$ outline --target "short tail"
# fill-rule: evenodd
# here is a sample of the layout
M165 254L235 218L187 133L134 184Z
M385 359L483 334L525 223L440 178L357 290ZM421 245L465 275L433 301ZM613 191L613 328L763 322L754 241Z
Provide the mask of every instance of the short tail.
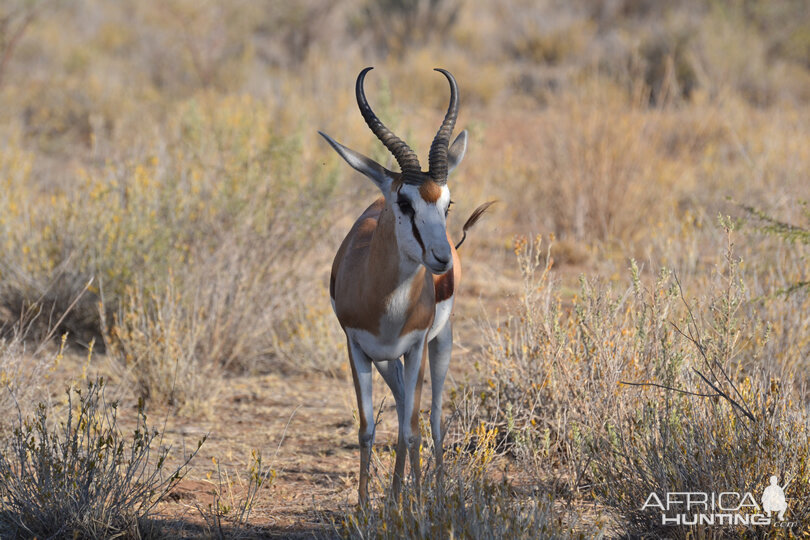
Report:
M473 227L477 223L481 217L489 208L492 205L498 201L489 201L477 207L467 220L463 226L463 235L461 240L456 244L455 248L458 250L465 240L466 239L467 231Z

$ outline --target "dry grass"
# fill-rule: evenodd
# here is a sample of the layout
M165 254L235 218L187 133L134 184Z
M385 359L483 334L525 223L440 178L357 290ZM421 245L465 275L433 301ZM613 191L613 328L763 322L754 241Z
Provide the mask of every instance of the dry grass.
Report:
M707 282L690 286L703 292L695 299L687 298L678 277L668 269L646 279L631 259L628 288L591 281L582 276L579 291L568 301L550 278L553 247L542 249L540 240L518 239L515 249L524 285L518 300L501 324L484 323L489 345L481 368L481 381L473 388L483 417L502 429L499 448L513 456L538 482L557 477L571 498L591 493L616 513L632 534L690 535L690 527L661 526L659 514L640 508L651 492L717 491L721 485L754 492L764 489L766 476L778 473L782 482L799 477L790 492L792 529L773 528L770 533L801 534L806 526L806 455L810 448L804 374L807 368L806 356L797 355L795 335L806 335L803 312L806 296L792 298L752 295L733 249L731 222L723 221L728 239L724 259ZM709 538L764 534L759 528L707 527L699 532ZM774 340L774 320L780 320L778 334L789 338ZM775 300L781 315L774 318Z
M26 343L24 332L17 331L12 332L9 336L0 338L0 407L7 411L11 411L18 407L22 411L29 412L36 401L43 398L45 393L39 383L48 380L53 369L61 360L64 343L57 354L49 350L44 351L32 343ZM0 424L0 430L7 431L11 425L12 417L5 417Z

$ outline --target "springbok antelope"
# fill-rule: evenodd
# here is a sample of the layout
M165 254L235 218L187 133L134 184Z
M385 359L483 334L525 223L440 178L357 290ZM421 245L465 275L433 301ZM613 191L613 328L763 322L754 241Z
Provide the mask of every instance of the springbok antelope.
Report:
M460 163L466 150L467 132L462 130L451 146L449 142L458 113L458 90L456 81L448 71L436 68L449 80L451 93L449 108L430 148L428 172L422 172L417 155L409 146L384 125L371 109L364 94L364 79L371 67L361 70L356 83L356 97L360 112L371 130L394 156L401 169L400 173L390 171L378 163L340 144L326 134L319 132L348 164L372 180L384 195L367 208L354 224L338 250L331 269L330 292L333 308L346 336L359 413L360 474L358 491L360 504L367 502L369 466L375 428L372 400L372 363L393 392L399 425L392 493L398 497L404 472L406 449L410 452L411 469L417 491L420 483L420 436L418 416L426 356L429 356L432 397L430 421L437 468L441 472L442 458L441 410L443 386L450 362L452 343L451 315L455 289L460 279L460 262L456 251L467 233L491 203L480 206L464 224L462 241L454 248L446 229L446 219L451 201L447 181L448 174Z

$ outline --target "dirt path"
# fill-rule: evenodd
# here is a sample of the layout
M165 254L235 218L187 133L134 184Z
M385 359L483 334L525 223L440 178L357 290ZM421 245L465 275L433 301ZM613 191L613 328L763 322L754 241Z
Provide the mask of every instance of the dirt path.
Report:
M193 422L189 419L176 419L168 430L171 438L178 442L185 439L187 448L208 431L209 436L193 463L192 471L179 485L171 501L161 504L160 515L180 519L191 525L202 526L205 522L198 506L206 511L217 486L216 459L221 471L227 471L224 503L239 502L244 495L244 487L253 450L261 451L266 466L278 472L275 480L260 490L250 522L267 533L304 533L325 530L324 515L349 502L354 494L357 443L352 410L353 393L351 383L340 378L268 375L260 377L241 377L228 380L209 420ZM384 429L379 435L387 437Z
M174 521L180 536L195 537L206 535L206 526L202 511L207 511L217 484L216 459L221 471L227 471L231 488L223 490L225 504L232 504L244 497L245 483L253 449L261 451L267 467L274 469L277 475L271 484L261 489L250 517L251 530L260 535L304 535L331 530L330 519L339 519L339 512L355 504L359 461L354 391L349 377L267 375L259 377L241 377L228 380L209 420L174 418L167 427L167 438L175 448L193 448L201 436L208 432L208 438L193 462L190 472L174 491L169 500L159 506L159 516ZM386 450L393 449L396 439L396 415L390 393L378 375L375 384L375 408L381 412L374 449L385 458ZM429 398L422 403L423 417L428 419ZM388 478L381 478L383 485L387 485ZM429 396L429 382L424 394Z

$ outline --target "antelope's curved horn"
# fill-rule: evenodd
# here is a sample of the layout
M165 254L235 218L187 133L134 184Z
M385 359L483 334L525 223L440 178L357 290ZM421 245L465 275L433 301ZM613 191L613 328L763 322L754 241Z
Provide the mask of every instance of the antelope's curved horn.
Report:
M410 172L421 172L421 168L416 154L407 144L384 125L370 107L365 96L363 87L365 75L373 68L367 67L361 71L357 78L356 87L356 97L359 108L364 119L371 130L393 155L398 163L402 171L406 175Z
M453 76L446 70L439 68L434 69L446 76L450 84L451 93L449 106L442 124L435 137L430 149L429 156L429 174L433 181L439 184L446 184L448 173L448 148L450 139L458 114L458 89L457 84Z

